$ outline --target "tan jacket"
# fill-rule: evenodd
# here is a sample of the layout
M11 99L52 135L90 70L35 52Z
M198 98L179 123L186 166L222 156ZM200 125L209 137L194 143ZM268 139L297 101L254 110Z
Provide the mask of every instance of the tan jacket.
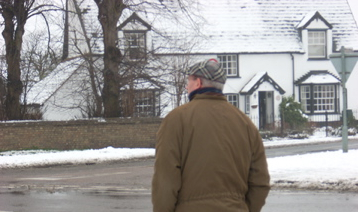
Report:
M266 158L262 141L257 129L248 117L228 102L224 96L215 96L204 94L197 94L192 101L173 110L163 121L157 134L156 157L152 187L153 212L235 212L259 212L264 204L270 188Z

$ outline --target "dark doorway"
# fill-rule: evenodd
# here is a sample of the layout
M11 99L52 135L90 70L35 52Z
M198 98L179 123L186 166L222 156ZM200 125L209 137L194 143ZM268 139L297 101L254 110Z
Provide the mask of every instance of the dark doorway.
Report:
M274 123L274 108L273 91L259 91L259 129L266 129Z

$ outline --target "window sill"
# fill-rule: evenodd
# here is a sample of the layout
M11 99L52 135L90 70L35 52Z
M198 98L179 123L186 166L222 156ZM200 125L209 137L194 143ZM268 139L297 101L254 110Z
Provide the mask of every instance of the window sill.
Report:
M308 61L327 61L330 59L326 58L308 58Z
M304 113L307 115L326 115L326 112L315 112L313 113ZM327 112L328 115L332 115L333 114L334 115L341 114L338 112Z

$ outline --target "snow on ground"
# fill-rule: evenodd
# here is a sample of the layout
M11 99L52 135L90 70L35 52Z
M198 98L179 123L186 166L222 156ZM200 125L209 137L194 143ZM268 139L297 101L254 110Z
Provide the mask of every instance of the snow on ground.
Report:
M108 147L101 149L80 150L66 151L51 151L35 150L13 151L9 151L0 153L0 168L16 168L38 166L60 165L63 164L76 164L97 163L120 160L134 159L137 158L154 157L155 149L134 148L136 149L124 148L118 148Z
M314 189L332 189L344 191L358 191L358 167L357 163L358 159L358 150L349 150L347 154L340 151L323 152L311 154L270 158L268 160L269 169L271 177L271 183L274 187L287 188Z
M271 177L271 183L274 188L319 189L331 189L343 191L358 191L358 150L349 150L348 153L343 153L341 149L340 151L323 152L311 154L268 158L268 164ZM15 151L0 152L0 168L20 168L38 166L44 166L66 164L75 164L98 163L109 161L153 157L155 153L154 149L133 148L133 149L108 147L101 149L80 150L66 151L49 151L37 150ZM307 139L298 140L298 139L276 139L263 142L266 148L301 144L338 141L342 138L336 137L325 137L325 133L319 131ZM358 135L349 137L357 140Z

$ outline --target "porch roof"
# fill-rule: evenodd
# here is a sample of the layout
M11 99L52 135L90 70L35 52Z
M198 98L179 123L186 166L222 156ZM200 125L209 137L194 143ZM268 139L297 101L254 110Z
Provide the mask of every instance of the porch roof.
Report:
M311 76L301 83L302 84L333 84L340 83L340 80L339 80L331 75L330 75L326 73L326 74L313 75Z
M242 89L240 92L240 94L245 95L251 95L254 91L258 89L261 84L266 81L270 83L280 94L284 94L286 92L266 73L268 72L257 72L254 77L251 78L248 82Z
M327 71L310 71L310 72L299 78L295 83L296 85L301 84L336 84L341 82L339 78L331 73Z

